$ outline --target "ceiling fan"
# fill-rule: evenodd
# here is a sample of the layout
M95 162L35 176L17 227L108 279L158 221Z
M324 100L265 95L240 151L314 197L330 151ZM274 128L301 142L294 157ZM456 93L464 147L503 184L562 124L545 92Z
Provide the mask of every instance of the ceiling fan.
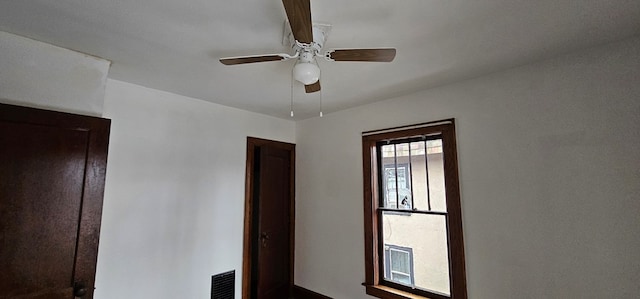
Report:
M391 48L363 49L344 49L332 50L321 55L321 51L328 32L323 31L322 26L314 26L311 20L310 0L282 0L290 26L293 37L291 45L295 55L283 54L275 54L221 58L220 62L226 65L232 65L294 59L298 60L293 71L294 79L304 84L306 93L312 93L320 90L320 69L314 62L316 57L323 57L330 61L386 62L391 62L395 57L397 49Z

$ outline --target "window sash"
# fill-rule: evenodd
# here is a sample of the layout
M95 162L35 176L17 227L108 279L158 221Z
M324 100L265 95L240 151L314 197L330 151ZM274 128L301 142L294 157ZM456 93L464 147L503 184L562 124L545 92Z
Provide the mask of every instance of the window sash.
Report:
M443 137L441 133L435 133L416 137L409 137L390 140L380 141L376 143L377 165L379 174L378 179L379 193L379 206L383 208L394 208L400 211L405 211L415 209L415 200L413 178L413 166L411 144L418 142L424 142L424 162L426 199L428 210L432 210L429 173L428 142L438 140L442 141ZM408 149L408 162L399 163L397 145L403 145L405 143ZM393 163L383 163L384 152L383 148L391 146L393 144ZM405 199L401 199L401 180L402 182L402 189L408 191L410 199L405 195ZM396 198L390 198L390 189ZM388 175L392 173L394 177L389 179ZM405 204L404 200L409 200Z
M424 288L415 284L415 274L413 266L413 249L409 247L405 247L388 243L384 243L384 221L378 221L378 238L380 246L379 251L381 255L379 260L383 261L379 263L380 271L379 284L418 294L419 295L434 299L450 299L453 295L453 287L451 263L451 247L450 238L447 238L447 246L449 253L449 271L450 275L449 279L451 296L429 289ZM445 212L429 211L418 211L414 210L410 211L384 208L377 208L378 219L382 219L384 215L396 215L401 214L406 215L419 214L439 216L443 216L446 224L445 230L448 237L450 233L448 214ZM411 269L409 274L401 271L395 271L391 270L391 262L390 251L393 250L403 252L410 252ZM411 284L404 284L391 279L385 278L386 275L392 277L394 271L399 274L411 275Z

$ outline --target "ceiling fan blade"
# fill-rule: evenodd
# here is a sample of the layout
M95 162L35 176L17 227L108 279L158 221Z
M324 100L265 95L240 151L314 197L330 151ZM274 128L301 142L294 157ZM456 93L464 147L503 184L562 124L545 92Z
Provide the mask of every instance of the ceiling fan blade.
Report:
M305 85L305 89L306 93L311 93L315 92L320 91L321 87L320 85L320 81L316 81L318 82L309 85Z
M234 65L252 63L264 62L275 61L288 60L291 56L284 54L273 54L271 55L247 56L223 58L219 59L222 64L229 65Z
M293 35L296 40L301 43L310 44L313 42L313 36L311 15L310 0L282 0Z
M350 61L373 62L391 62L395 58L396 52L396 48L383 48L381 49L350 49L334 50L327 53L327 57L331 60L338 61Z

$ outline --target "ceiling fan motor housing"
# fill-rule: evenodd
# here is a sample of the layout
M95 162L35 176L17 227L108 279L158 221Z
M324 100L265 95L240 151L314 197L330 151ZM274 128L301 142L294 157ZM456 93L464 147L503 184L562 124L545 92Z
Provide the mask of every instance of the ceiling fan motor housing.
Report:
M299 61L305 63L309 63L313 62L314 56L315 58L315 53L311 51L313 49L302 49L299 55Z

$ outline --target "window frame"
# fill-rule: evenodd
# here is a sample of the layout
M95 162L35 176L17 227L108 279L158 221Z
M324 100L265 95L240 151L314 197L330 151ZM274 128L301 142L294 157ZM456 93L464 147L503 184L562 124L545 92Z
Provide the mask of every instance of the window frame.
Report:
M362 137L363 157L364 222L365 252L365 283L366 293L372 296L385 299L389 298L394 299L442 298L467 299L462 218L460 198L455 127L454 118L438 121L398 128L394 128L373 132L365 132ZM447 239L449 247L449 265L450 297L436 293L413 288L390 282L384 279L384 253L383 242L379 234L381 220L378 215L380 188L377 145L381 142L433 135L439 135L442 139L442 144L447 212L446 222L448 229Z

